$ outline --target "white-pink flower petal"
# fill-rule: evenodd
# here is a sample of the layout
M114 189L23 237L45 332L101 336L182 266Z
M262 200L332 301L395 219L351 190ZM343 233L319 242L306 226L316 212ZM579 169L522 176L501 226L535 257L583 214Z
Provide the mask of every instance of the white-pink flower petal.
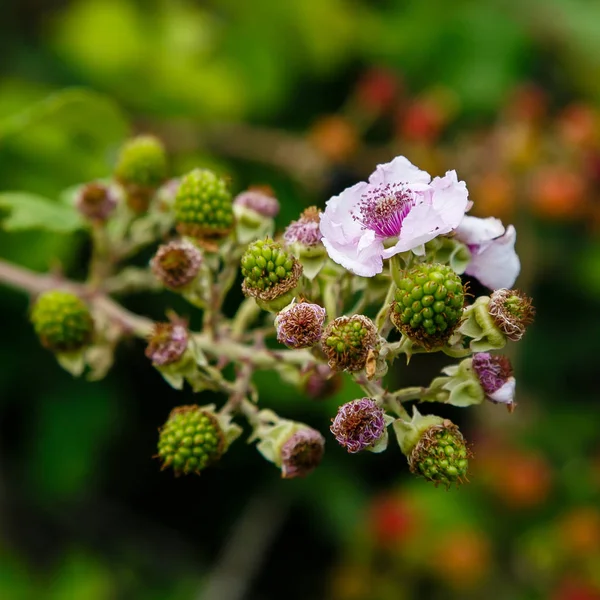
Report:
M403 156L398 156L388 163L378 165L369 178L369 184L375 185L392 183L397 182L402 182L406 184L413 184L418 183L425 184L429 184L431 180L431 176L426 171L422 171Z
M520 272L520 261L515 251L516 231L512 225L505 229L501 222L494 218L480 219L475 217L465 216L461 224L456 231L456 237L468 246L471 253L471 259L465 271L467 275L473 276L490 289L511 288L514 284Z
M490 399L495 402L507 404L512 404L514 401L516 386L516 381L514 377L510 377L500 388L491 394L488 395Z
M379 165L369 179L369 183L361 182L328 200L320 225L323 241L331 259L358 275L370 277L383 271L383 259L405 251L422 249L423 244L458 227L470 205L465 183L458 180L455 171L448 171L444 177L436 177L432 182L430 175L414 166L404 157L398 157L388 163Z

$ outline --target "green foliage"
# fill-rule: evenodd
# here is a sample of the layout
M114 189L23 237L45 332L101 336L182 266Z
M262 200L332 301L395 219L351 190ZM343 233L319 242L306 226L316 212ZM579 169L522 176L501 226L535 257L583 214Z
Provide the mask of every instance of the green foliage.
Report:
M68 206L41 196L27 192L0 192L0 226L7 231L42 230L59 233L69 233L85 227L85 223L79 214L73 206Z

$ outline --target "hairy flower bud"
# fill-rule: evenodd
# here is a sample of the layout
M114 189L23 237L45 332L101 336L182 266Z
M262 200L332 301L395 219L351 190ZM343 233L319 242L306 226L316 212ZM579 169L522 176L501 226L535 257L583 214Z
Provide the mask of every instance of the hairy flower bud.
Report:
M267 459L279 467L283 478L305 477L319 465L323 456L325 440L319 432L305 424L281 418L272 411L267 409L259 412L257 418L259 424L250 440L259 439L257 446L258 451Z
M274 218L279 213L280 207L278 200L274 197L267 194L257 189L249 189L237 195L234 200L234 207L242 207L252 211L262 217Z
M207 467L219 460L230 444L239 434L241 430L238 426L230 422L230 418L216 413L213 406L206 406L189 405L177 407L172 410L167 421L160 430L157 456L162 462L162 469L172 466L176 475L193 473L198 474Z
M411 471L438 485L440 483L448 487L453 483L462 483L467 480L468 460L471 454L458 427L448 420L432 415L422 416L415 407L413 417L410 422L399 419L394 422L394 428L402 451L407 457Z
M321 339L326 312L320 305L303 302L297 303L293 302L291 304L280 311L275 318L275 325L277 332L277 340L290 348L296 349L312 347Z
M59 290L53 290L42 293L36 300L31 312L31 320L42 345L56 353L71 353L79 351L91 343L94 330L94 323L88 307L78 296L72 293Z
M236 234L237 240L241 243L248 243L254 240L262 238L266 236L272 236L275 228L274 218L279 212L280 206L278 200L274 197L270 195L270 192L264 191L260 188L252 188L241 193L234 199L233 207L236 223Z
M388 436L386 429L387 423L383 409L372 398L362 398L345 404L340 407L336 416L332 421L330 429L338 442L350 453L354 453L364 450L380 451L386 449Z
M279 243L268 239L259 240L250 245L241 259L242 274L244 278L242 289L245 295L254 297L262 308L275 311L280 310L291 302L295 288L302 273L302 267L292 254L287 253Z
M488 307L489 313L497 326L504 334L509 339L516 342L522 338L528 325L532 323L535 315L535 309L532 303L532 299L522 292L518 290L511 290L503 288L497 290L492 293Z
M440 264L423 264L394 275L398 286L395 295L395 301L392 305L391 320L398 329L414 342L430 350L444 345L460 321L465 294L460 277L448 266Z
M127 203L132 210L137 213L142 213L146 211L151 197L153 193L167 177L167 159L163 143L155 137L150 135L141 135L127 141L122 147L114 173L115 177L125 188L127 195Z
M285 441L281 448L281 460L282 478L288 478L303 477L311 473L321 462L324 452L324 447L325 441L322 435L314 429L307 427L298 430Z
M145 353L155 366L164 366L178 362L184 355L188 346L189 336L187 328L183 322L163 322L161 323L155 323L153 330L148 339L148 344Z
M323 236L320 230L320 216L323 212L316 207L312 206L303 211L299 219L290 223L287 227L283 237L287 245L297 244L309 248L319 245Z
M298 258L303 267L305 277L312 279L317 276L327 259L327 252L322 242L322 234L320 230L320 220L322 212L317 207L312 206L303 211L299 219L291 222L286 229L283 237L285 243Z
M79 212L86 218L92 221L106 221L113 212L117 205L117 198L111 189L106 185L96 182L91 182L82 187L79 191L76 201L76 206Z
M176 290L180 289L186 286L194 280L198 274L203 258L202 254L195 245L186 240L176 240L160 246L151 261L151 266L152 270L158 279L167 287Z
M486 352L474 354L471 360L471 366L478 379L487 398L494 402L506 404L511 409L514 405L515 380L511 363L508 357L501 355L492 355Z
M182 179L176 195L174 207L177 229L181 234L196 238L208 249L217 250L216 242L228 235L233 227L234 219L231 194L224 179L220 178L210 170L202 169L195 169L189 173Z
M362 315L355 315L351 317L344 316L337 318L328 325L321 339L321 344L324 352L327 357L330 368L337 371L359 371L365 367L370 352L376 351L378 339L376 327L370 319Z

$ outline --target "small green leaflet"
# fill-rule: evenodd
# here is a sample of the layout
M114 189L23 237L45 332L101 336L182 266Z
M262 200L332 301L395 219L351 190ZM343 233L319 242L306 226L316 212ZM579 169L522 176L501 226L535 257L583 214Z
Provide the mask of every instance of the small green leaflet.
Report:
M15 191L13 192L0 192L0 227L7 231L19 231L37 229L60 233L69 233L85 227L85 223L74 207L34 194L26 192Z

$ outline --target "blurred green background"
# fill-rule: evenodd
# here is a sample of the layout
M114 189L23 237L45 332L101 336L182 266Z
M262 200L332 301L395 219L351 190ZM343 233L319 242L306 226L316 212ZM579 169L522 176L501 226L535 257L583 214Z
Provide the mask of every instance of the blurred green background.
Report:
M0 25L0 190L28 190L54 199L67 187L110 174L120 143L133 132L152 132L168 145L173 176L201 164L228 175L236 192L252 184L271 185L281 202L280 229L305 206L319 204L400 153L437 176L452 167L467 182L477 216L495 215L517 226L523 270L517 285L533 296L539 315L522 343L510 349L518 380L518 410L510 416L495 405L464 411L442 407L439 412L458 422L475 445L472 484L448 492L411 477L400 451L392 446L384 455L349 456L329 439L324 464L306 480L280 481L276 469L243 443L234 444L221 464L198 477L173 478L153 461L158 428L174 405L194 402L191 392L175 393L149 365L139 341L120 346L116 366L103 382L73 380L38 343L27 319L27 296L1 287L0 452L0 599L163 599L176 600L299 599L366 600L409 599L594 600L600 599L600 418L597 376L600 327L600 4L583 0L429 0L418 2L351 0L213 0L3 0ZM83 276L90 249L84 236L32 231L0 232L0 256L41 271L60 267L73 277ZM349 383L326 401L308 400L271 373L261 373L262 404L325 431L338 405L358 394ZM408 369L399 366L395 375L403 385L426 384L447 361L417 355ZM143 294L125 300L130 309L159 319L167 306L190 312L167 294Z

